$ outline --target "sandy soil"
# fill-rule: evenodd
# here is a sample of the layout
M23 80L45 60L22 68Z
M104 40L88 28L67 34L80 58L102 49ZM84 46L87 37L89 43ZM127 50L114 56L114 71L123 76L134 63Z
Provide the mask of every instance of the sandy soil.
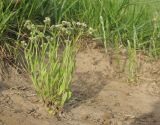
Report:
M107 57L103 49L102 49L96 45L89 46L78 53L77 58L76 70L74 76L72 88L73 92L73 96L71 100L65 105L64 112L55 117L48 114L42 102L37 98L31 82L26 75L18 74L14 68L9 68L10 73L5 81L1 77L0 86L0 125L160 125L160 77L159 79L160 71L160 66L159 68L160 61L152 62L146 57L144 55L140 57L141 67L138 81L136 83L128 84L125 72L122 72L125 67L124 63L125 63L126 56L125 51L122 51L121 56L121 66L118 73L117 67L114 60L115 60L114 54L110 52Z

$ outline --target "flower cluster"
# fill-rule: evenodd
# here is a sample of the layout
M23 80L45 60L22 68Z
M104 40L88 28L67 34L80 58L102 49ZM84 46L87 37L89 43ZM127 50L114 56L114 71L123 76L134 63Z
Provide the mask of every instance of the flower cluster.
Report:
M33 24L32 23L30 20L27 20L24 25L24 27L25 27L29 30L35 29L35 25Z
M51 21L52 20L48 17L46 17L44 21L44 22L46 25L50 25Z
M28 46L26 45L28 44L24 41L21 41L21 45L24 47Z
M54 39L55 38L61 39L61 41L65 41L67 40L71 41L75 39L74 37L78 35L84 35L91 34L95 31L92 28L87 26L87 24L79 22L74 22L62 21L62 23L53 25L49 25L51 24L51 19L48 17L46 17L44 21L44 25L35 25L29 20L27 20L24 26L29 30L31 31L30 34L29 40L34 41L39 41L41 39L46 39L44 40L52 42Z
M75 27L82 28L87 28L87 24L79 22L73 22L73 24Z

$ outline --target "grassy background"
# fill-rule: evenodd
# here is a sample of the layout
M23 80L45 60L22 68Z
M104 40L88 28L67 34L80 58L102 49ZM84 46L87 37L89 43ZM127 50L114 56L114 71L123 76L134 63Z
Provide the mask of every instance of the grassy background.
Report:
M41 2L38 0L21 0L21 2L17 3L12 0L2 0L0 3L0 40L2 44L8 41L12 42L17 38L18 34L22 27L22 25L26 19L30 19L34 22L38 23L42 23L43 19L48 16L52 19L52 23L58 23L63 20L71 21L73 20L87 23L91 27L97 30L94 35L99 38L103 40L106 46L110 46L115 47L118 45L122 45L126 47L128 46L128 40L130 43L131 47L149 52L149 54L157 57L160 53L160 45L159 41L160 37L160 30L159 28L160 24L160 20L159 16L160 10L159 11L160 1L158 0L41 0Z

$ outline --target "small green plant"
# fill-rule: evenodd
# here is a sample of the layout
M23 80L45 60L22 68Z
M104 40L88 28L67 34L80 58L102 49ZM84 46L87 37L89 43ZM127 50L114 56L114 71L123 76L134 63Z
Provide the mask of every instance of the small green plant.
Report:
M107 49L108 45L106 36L106 32L104 22L104 20L102 16L100 16L100 21L102 29L103 37L102 36L103 40L103 41L106 53L107 53Z
M129 83L130 82L136 81L135 80L137 74L136 70L137 72L136 68L137 69L136 65L137 67L136 56L136 50L135 49L131 47L129 39L128 41L128 49L127 47L128 53L128 67L127 65L128 71L127 70L128 76Z
M51 23L50 18L46 18L44 21L44 25L35 25L30 21L26 21L25 26L30 32L30 38L29 36L27 44L26 41L21 41L21 45L22 45L24 49L24 53L27 64L27 68L31 75L31 77L38 95L40 96L43 101L52 111L56 111L57 109L61 109L66 101L71 97L71 82L73 73L75 66L75 58L77 50L77 42L80 36L87 32L87 25L83 23L79 23L74 22L72 23L64 21L60 24L56 25L51 25Z

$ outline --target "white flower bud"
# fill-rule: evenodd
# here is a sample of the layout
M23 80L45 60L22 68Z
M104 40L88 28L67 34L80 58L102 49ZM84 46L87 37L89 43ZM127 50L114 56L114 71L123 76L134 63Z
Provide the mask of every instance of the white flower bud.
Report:
M51 20L49 17L46 17L44 21L45 24L50 24Z

